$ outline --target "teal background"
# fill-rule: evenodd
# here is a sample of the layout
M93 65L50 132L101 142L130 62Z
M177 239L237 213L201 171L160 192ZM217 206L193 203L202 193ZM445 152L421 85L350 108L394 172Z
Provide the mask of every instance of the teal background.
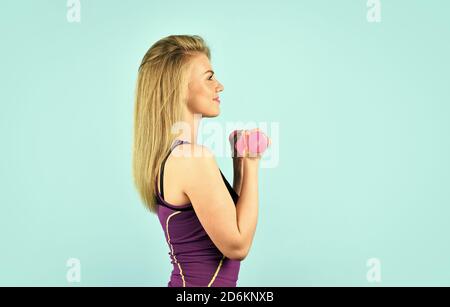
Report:
M382 1L381 23L368 23L366 19L366 1L111 1L101 0L81 1L81 23L67 23L66 1L8 1L0 3L1 56L0 169L0 285L56 285L60 286L123 285L166 286L170 273L169 251L159 220L145 210L132 183L131 156L134 87L139 63L148 48L159 39L171 34L199 34L206 40L212 51L212 65L225 89L221 94L221 116L204 120L224 124L228 121L277 122L280 136L273 136L274 146L280 146L278 167L260 169L260 206L258 226L251 251L242 264L238 286L359 286L450 285L449 207L450 201L449 81L450 61L450 6L448 1ZM73 257L81 260L81 284L68 283L66 261ZM373 256L381 261L381 283L368 283L366 261ZM227 179L232 180L232 164L229 158L217 157Z

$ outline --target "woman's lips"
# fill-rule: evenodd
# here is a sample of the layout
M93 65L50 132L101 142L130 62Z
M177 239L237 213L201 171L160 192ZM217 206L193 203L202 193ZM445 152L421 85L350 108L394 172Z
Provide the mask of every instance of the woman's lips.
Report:
M220 103L220 99L218 98L214 98L213 100L219 103Z

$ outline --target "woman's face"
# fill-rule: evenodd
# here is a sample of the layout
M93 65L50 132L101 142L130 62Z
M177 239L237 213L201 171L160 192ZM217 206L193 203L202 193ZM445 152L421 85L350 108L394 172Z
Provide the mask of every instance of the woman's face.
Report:
M223 85L216 79L209 60L207 56L203 54L199 54L191 59L190 81L188 85L188 98L187 105L188 111L194 114L200 114L204 117L214 117L220 115L220 103L214 99L219 97L218 93L224 89Z

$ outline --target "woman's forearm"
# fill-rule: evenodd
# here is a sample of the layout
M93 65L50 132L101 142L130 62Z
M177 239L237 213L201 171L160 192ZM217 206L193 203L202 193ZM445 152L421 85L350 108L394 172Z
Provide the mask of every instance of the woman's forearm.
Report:
M235 192L239 195L241 194L243 175L244 170L243 167L243 159L241 158L233 158L233 169L234 173L233 178L233 188Z
M240 240L241 252L244 258L246 257L251 246L256 228L258 213L258 175L259 161L255 159L245 159L243 163L243 172L242 187L239 199L236 205L237 223L239 232L241 236Z

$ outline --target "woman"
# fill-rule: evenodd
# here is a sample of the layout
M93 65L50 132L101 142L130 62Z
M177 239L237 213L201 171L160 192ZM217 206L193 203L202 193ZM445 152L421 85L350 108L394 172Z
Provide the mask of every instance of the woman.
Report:
M211 150L196 143L199 117L217 117L220 113L220 101L217 94L225 89L215 77L210 64L210 51L200 36L172 35L157 41L145 54L139 69L136 90L133 159L133 172L135 183L144 202L150 210L158 215L169 247L169 253L173 268L168 287L217 286L236 287L241 261L248 255L255 232L258 213L258 171L260 156L252 157L247 153L240 157L233 153L234 179L232 188L217 165ZM178 134L174 134L174 127L181 122L183 128ZM240 134L249 132L239 130Z

